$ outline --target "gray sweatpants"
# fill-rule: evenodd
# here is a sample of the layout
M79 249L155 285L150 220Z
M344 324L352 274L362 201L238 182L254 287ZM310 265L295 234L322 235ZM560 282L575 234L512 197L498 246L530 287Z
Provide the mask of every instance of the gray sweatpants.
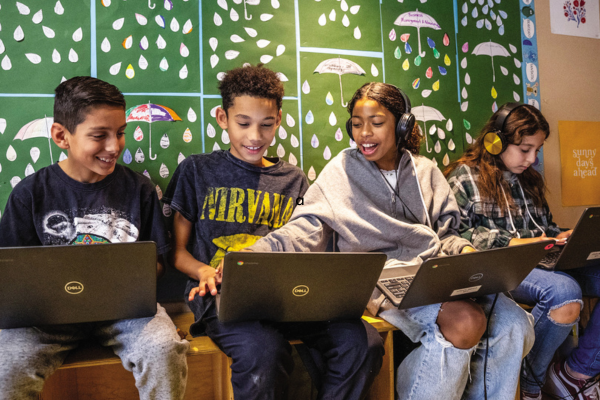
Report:
M183 399L187 376L187 367L186 354L189 348L189 343L179 338L175 326L163 307L159 306L155 317L105 322L26 328L0 330L0 400L34 400L42 390L45 381L63 362L68 352L77 347L81 340L94 335L103 346L111 346L113 350L120 358L125 369L133 373L141 399Z

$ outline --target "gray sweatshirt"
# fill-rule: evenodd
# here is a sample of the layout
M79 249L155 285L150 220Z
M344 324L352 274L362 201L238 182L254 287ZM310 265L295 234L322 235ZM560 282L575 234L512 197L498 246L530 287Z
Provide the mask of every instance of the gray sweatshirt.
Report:
M335 230L337 234L337 245L342 252L384 252L388 258L388 263L407 264L421 264L425 259L443 254L457 254L471 243L457 234L460 221L460 214L456 201L444 176L433 162L423 156L413 156L417 180L411 157L407 152L403 152L398 169L398 190L401 201L393 193L375 164L366 160L357 149L346 149L330 161L304 196L304 205L297 206L291 218L287 224L256 242L250 249L254 251L278 251L295 252L324 251ZM375 314L384 298L377 289L368 308ZM429 228L425 207L433 226ZM419 184L423 195L421 199Z

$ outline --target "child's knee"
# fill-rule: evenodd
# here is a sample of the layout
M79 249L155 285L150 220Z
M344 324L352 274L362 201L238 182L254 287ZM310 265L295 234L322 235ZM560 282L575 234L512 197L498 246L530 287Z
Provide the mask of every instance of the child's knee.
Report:
M558 324L572 324L576 322L579 317L581 306L580 301L573 301L568 303L551 309L549 315L550 320Z
M487 320L483 311L479 305L471 301L457 301L443 304L438 315L437 323L444 338L450 342L454 347L462 349L468 349L474 347L479 342L485 331Z

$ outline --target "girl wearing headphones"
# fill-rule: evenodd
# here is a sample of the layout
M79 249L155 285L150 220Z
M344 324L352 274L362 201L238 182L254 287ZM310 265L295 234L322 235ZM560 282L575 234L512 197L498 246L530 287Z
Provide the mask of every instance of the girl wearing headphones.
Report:
M487 122L476 141L468 148L460 159L450 165L444 172L461 210L460 235L472 242L475 249L482 250L528 243L555 237L560 245L570 236L571 231L563 231L554 223L545 198L545 184L541 175L532 166L541 147L549 134L549 125L541 113L533 106L516 103L508 103L501 107ZM516 301L534 306L532 313L535 319L535 344L525 359L521 374L521 400L542 399L541 390L548 372L547 392L563 398L576 399L600 399L600 392L597 381L590 378L600 372L600 312L600 307L595 309L585 335L580 339L579 346L566 361L549 365L556 350L565 339L578 319L582 303L582 291L578 282L586 281L586 294L598 296L600 292L600 271L596 269L575 269L567 273L536 268L530 274L512 294Z
M474 250L469 242L458 235L460 212L448 185L441 172L429 159L418 155L421 141L407 96L395 86L382 83L367 83L354 94L348 106L351 117L347 124L348 133L358 146L343 151L329 162L304 196L304 205L297 207L291 219L285 226L263 238L249 249L256 251L324 251L335 233L339 250L343 252L385 252L388 257L387 265L418 264L429 258L443 254L455 254ZM481 399L486 390L490 399L514 399L521 360L533 344L532 323L524 311L501 293L498 297L488 331L490 348L487 364L487 380L483 378L485 345L482 341L493 296L401 310L386 300L376 288L368 308L401 329L412 341L422 343L399 366L397 388L400 399Z

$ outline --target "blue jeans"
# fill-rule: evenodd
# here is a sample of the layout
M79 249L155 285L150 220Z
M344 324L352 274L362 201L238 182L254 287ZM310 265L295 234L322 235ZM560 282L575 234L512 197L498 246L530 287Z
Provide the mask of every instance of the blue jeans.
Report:
M308 348L316 364L322 368L318 399L365 399L371 385L381 368L384 351L382 339L376 329L362 319L338 321L300 323L271 323L260 321L221 323L216 316L214 304L205 311L202 321L208 335L232 361L232 382L234 398L264 400L284 398L289 376L294 367L288 338L301 339Z
M535 344L527 356L521 374L521 389L531 393L539 393L544 382L547 369L558 347L562 344L577 321L565 324L555 322L549 316L549 312L572 302L578 302L582 305L581 297L582 293L579 285L574 278L563 272L544 270L536 267L512 293L515 301L535 306L531 312L535 320Z
M486 350L486 340L482 339L479 344L470 349L457 349L443 337L436 322L441 304L432 305L405 310L391 309L381 312L380 316L401 329L414 343L420 342L421 346L411 352L398 368L397 389L400 400L442 399L449 400L478 400L483 398L485 384L487 388L488 398L499 400L514 400L522 358L527 354L534 342L533 323L531 316L503 294L499 294L492 317L488 315L495 295L481 297L476 299L490 319L489 324L489 347L486 376L483 380L484 359Z
M578 348L573 351L567 361L570 368L577 372L590 376L594 376L600 373L600 307L598 304L594 309L584 332L580 335ZM569 275L576 279L580 285L583 294L589 296L600 297L600 267L586 267L567 271Z

